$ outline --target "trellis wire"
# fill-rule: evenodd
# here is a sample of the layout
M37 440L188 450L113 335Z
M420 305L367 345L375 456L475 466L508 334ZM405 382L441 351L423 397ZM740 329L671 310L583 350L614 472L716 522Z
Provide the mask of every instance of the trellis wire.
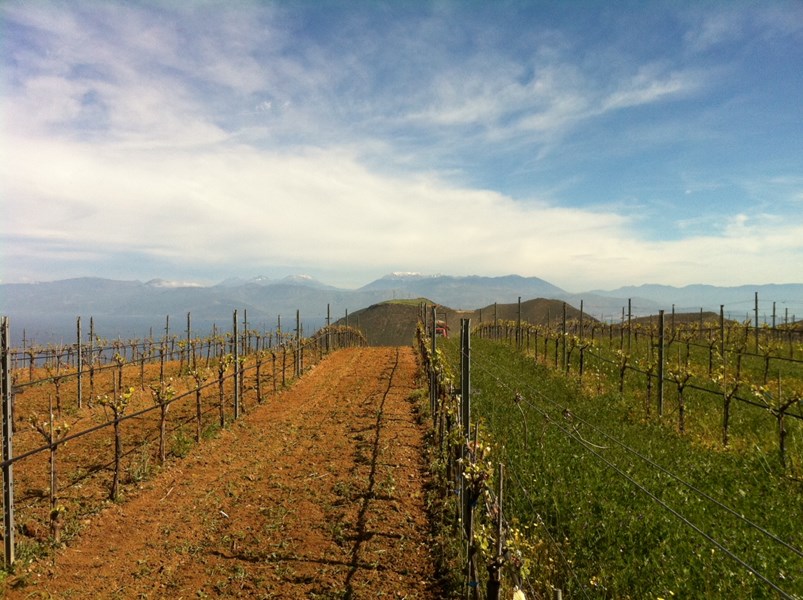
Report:
M15 394L28 386L50 382L56 378L73 377L80 378L81 368L73 372L27 382L21 385L13 385L11 363L12 351L10 347L9 318L2 317L2 395L4 417L3 424L3 459L2 463L4 494L3 510L4 516L4 536L5 547L4 558L6 569L15 563L13 469L15 464L34 455L47 451L52 452L68 442L112 426L118 427L123 422L138 418L162 408L159 404L128 414L122 414L115 418L55 440L51 437L50 442L15 456L12 451L13 436L11 410ZM316 349L318 356L323 357L325 347L332 349L364 344L364 338L361 333L348 328L328 326L309 339L302 339L300 327L293 345L294 359L297 365L296 376L301 374L304 363L299 354L306 349ZM190 396L195 397L198 392L219 384L218 379L212 379L168 400L164 404L169 406ZM139 365L141 361L149 360L144 351L139 359L126 363L118 361L101 367L96 370L119 369L121 376L123 366ZM187 344L180 354L182 365L186 355L187 368L190 369L190 352L195 353L190 336L190 315L188 314ZM224 380L242 381L247 373L256 367L243 365L235 368L234 372L225 376ZM238 339L236 315L235 310L233 325L233 339ZM104 350L116 349L132 346L115 343ZM164 360L167 353L163 339L160 361ZM95 350L92 337L90 341L90 356L95 356ZM122 387L118 385L115 377L115 393L122 393ZM171 357L176 356L175 348L171 347L169 353ZM241 335L244 339L252 334L247 330ZM153 345L153 340L141 343L143 348L148 344ZM282 342L281 349L285 352L288 344ZM209 340L210 349L218 340ZM239 393L239 385L235 384L235 394ZM186 422L192 421L196 415L187 418ZM275 366L275 350L271 352ZM250 349L250 342L245 342L246 349ZM147 436L142 443L149 443ZM77 331L80 340L80 324ZM274 391L276 385L274 368ZM240 417L238 410L234 417ZM127 454L137 449L133 447Z
M723 543L704 531L684 515L664 502L641 484L603 456L595 449L594 445L573 432L558 425L564 434L582 444L599 459L634 486L692 530L703 537L713 545L786 599L791 596L747 562L729 549ZM693 491L705 500L717 506L732 516L739 519L780 545L799 556L803 556L803 552L771 532L741 515L734 510L712 496L666 469L597 427L591 426L608 439L641 459L654 468L670 476ZM420 342L419 346L425 357L425 364L431 367L426 350L426 344ZM465 352L461 350L461 362ZM511 477L515 477L515 473L511 471ZM442 389L439 394L447 393ZM512 395L514 390L508 389Z

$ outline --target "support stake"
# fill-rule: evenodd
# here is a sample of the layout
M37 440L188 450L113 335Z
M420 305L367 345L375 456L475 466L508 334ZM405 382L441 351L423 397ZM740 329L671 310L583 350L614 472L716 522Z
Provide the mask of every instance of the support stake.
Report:
M13 439L12 394L10 360L10 350L9 321L8 317L2 317L2 392L3 404L2 409L3 463L4 532L4 544L5 548L4 563L7 569L15 563L14 522L14 497L13 464L8 463L13 457Z

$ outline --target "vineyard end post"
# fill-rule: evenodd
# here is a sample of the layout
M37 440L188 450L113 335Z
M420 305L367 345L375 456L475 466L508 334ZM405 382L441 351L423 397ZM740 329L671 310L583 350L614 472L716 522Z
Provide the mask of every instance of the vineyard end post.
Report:
M10 350L9 321L8 317L2 317L2 390L3 404L2 408L3 462L4 536L4 562L6 569L15 563L14 522L14 495L13 464L8 463L13 457L13 441L12 392L10 362Z
M77 405L80 410L82 408L83 400L82 392L83 390L83 385L82 374L83 368L82 341L81 318L79 315L76 321L76 343L77 341L76 350L77 380Z
M659 310L658 325L658 353L657 376L658 390L657 388L658 406L658 413L659 417L663 417L664 389L663 381L664 379L664 364L665 360L664 336L665 327L664 320L664 310Z
M240 378L239 365L239 350L238 327L237 310L234 310L233 315L233 321L232 344L234 368L233 378L234 382L234 399L233 404L234 420L238 419L240 415L240 389L239 382Z

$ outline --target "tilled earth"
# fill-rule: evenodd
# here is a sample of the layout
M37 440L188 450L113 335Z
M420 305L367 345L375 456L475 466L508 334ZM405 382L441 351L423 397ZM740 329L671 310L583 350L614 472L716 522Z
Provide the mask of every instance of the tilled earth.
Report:
M254 409L215 438L195 448L187 458L172 464L130 501L111 506L87 522L82 533L70 545L6 582L8 598L201 598L226 596L252 598L438 598L424 499L423 432L415 417L416 359L411 348L361 348L335 352L289 389Z

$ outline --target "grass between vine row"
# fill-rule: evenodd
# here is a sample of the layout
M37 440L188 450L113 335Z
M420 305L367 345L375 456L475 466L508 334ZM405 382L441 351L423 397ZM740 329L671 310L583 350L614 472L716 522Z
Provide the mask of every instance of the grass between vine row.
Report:
M771 417L764 417L770 426L744 438L750 441L724 448L708 440L705 430L677 433L672 415L646 417L639 391L626 387L623 392L588 374L584 382L551 370L502 343L472 339L472 417L493 442L496 461L505 463L505 515L525 529L538 556L526 587L549 598L556 587L568 598L779 598L773 584L791 597L803 597L803 527L803 484L779 464ZM717 402L691 399L687 408L691 415L715 413L697 421L716 420ZM459 352L457 340L444 341L442 347L454 372L458 372ZM748 418L739 427L751 427Z

